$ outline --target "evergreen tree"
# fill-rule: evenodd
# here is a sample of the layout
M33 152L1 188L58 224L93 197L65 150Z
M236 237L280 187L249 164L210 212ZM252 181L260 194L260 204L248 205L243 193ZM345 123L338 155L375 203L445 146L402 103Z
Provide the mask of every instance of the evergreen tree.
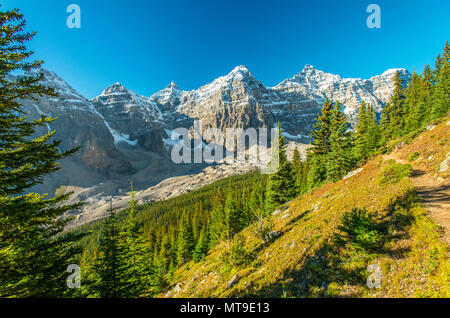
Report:
M261 183L257 183L254 188L250 195L249 200L249 208L250 212L254 215L253 219L257 219L258 221L258 227L259 231L262 231L263 225L263 219L265 215L266 217L265 210L265 202L264 195L265 193L263 185Z
M333 115L331 124L330 147L329 153L327 155L327 178L332 181L336 181L342 178L349 170L352 164L351 151L352 153L351 135L348 130L346 117L342 111L339 103L336 103L333 108Z
M208 233L204 228L200 233L200 235L197 243L193 253L193 258L194 262L198 263L204 259L208 251L209 247L209 237Z
M296 195L295 184L291 163L287 160L286 151L287 143L286 139L282 134L281 126L279 122L278 127L278 159L279 165L278 169L274 174L270 175L267 183L266 202L266 210L270 213L277 206L292 199Z
M292 163L294 171L296 172L301 169L302 165L302 163L299 152L296 146L294 149Z
M385 107L382 113L381 124L383 135L384 141L387 141L394 137L401 136L404 131L405 123L405 116L406 112L405 101L405 91L403 87L404 81L401 77L401 73L397 71L394 76L394 87L393 94L390 100Z
M295 146L294 150L292 163L294 175L295 186L296 190L296 194L298 194L302 193L302 185L304 181L304 170L303 163L300 157L299 151L298 150Z
M29 120L22 108L20 101L26 99L36 101L39 96L58 96L53 90L41 84L45 76L38 71L43 61L28 61L33 52L27 50L26 43L34 37L35 33L24 33L25 21L21 13L17 9L10 11L0 11L0 161L0 297L62 297L68 292L66 284L67 274L67 265L79 263L75 256L80 252L74 243L81 236L70 233L59 235L71 219L60 217L67 211L78 208L80 204L70 205L63 205L64 200L68 199L70 193L49 198L45 195L25 192L35 185L43 182L45 176L59 169L57 161L71 155L75 150L60 152L58 148L60 141L51 140L55 132L48 132L45 136L33 137L37 128L48 124L56 119L43 115L38 120Z
M112 201L110 201L110 206L108 212L108 216L105 220L99 243L99 256L94 266L94 270L98 279L95 284L94 289L101 298L114 298L121 297L121 293L123 289L120 278L122 269L123 255L119 245L119 233L117 217L112 207Z
M368 155L375 152L378 148L380 144L380 132L376 114L374 107L371 105L369 105L367 110L368 116L367 114L368 119L367 126L367 135L366 139L367 155Z
M355 140L355 144L354 151L356 160L359 161L362 159L367 157L368 153L368 149L367 145L368 143L367 139L368 135L369 115L368 109L365 101L362 101L359 110L357 119Z
M152 277L154 270L150 257L150 249L148 243L144 238L141 226L139 224L136 219L136 202L134 198L133 184L131 182L131 199L129 203L127 225L125 232L122 233L120 244L124 254L124 265L122 271L122 277L125 287L122 296L134 298L144 295L152 287Z
M368 105L363 101L361 104L358 114L354 144L354 157L357 163L358 162L363 159L366 158L378 148L379 138L379 129L374 108L370 105Z
M303 163L302 161L302 169L301 176L299 184L299 194L303 194L307 192L308 188L308 178L309 164L309 160L307 157L306 159Z
M182 265L191 260L193 255L193 253L195 246L194 238L191 223L185 210L183 216L181 223L180 228L178 239L178 243L177 258L178 265Z
M421 77L413 70L412 79L408 86L406 92L406 108L407 112L406 117L406 125L404 128L406 132L415 131L420 128L426 117L425 98L424 91L425 85Z
M447 115L450 108L450 50L449 45L447 40L444 50L442 58L439 59L439 62L436 68L436 84L433 91L433 99L432 118L435 119Z
M217 243L225 238L226 234L226 228L225 219L226 221L225 213L222 202L223 200L223 196L222 192L218 192L213 195L215 203L212 210L209 224L209 228L211 244Z
M328 153L331 146L330 141L332 120L333 116L333 103L329 100L327 98L316 121L313 132L311 133L311 137L313 140L311 144L313 146L311 150L314 155L324 155Z
M434 85L432 72L429 65L426 65L422 74L423 89L422 90L423 106L425 110L425 117L423 121L425 122L429 121L432 117L432 110L433 106L432 93L433 87Z
M158 263L163 269L165 273L167 273L169 269L172 262L172 248L171 239L169 235L166 235L162 237L160 253L159 258L159 263Z
M226 199L224 207L225 219L225 228L226 234L225 236L228 240L234 238L232 237L243 229L242 219L242 215L235 198L233 192L229 192Z
M313 131L311 134L312 141L311 143L312 147L308 151L308 158L309 166L307 178L308 188L312 188L327 179L326 158L331 146L330 142L333 108L333 104L327 98L316 120Z

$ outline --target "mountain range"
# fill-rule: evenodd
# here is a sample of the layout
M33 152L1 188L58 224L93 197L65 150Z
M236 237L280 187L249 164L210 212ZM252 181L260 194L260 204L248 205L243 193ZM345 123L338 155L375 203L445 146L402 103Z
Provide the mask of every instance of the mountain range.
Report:
M351 123L355 123L358 108L362 100L373 105L378 114L392 95L394 74L398 71L407 82L412 76L406 69L390 69L381 74L368 79L346 78L323 72L307 64L301 72L273 87L268 87L254 77L246 66L237 66L229 73L195 90L183 91L173 81L165 88L149 97L140 95L118 83L109 86L97 97L88 100L55 73L45 69L41 69L45 76L44 84L53 88L59 93L59 97L40 97L37 101L27 100L21 101L25 112L32 118L38 118L42 113L59 118L36 133L39 135L55 129L55 138L63 140L59 148L64 151L81 145L80 151L62 162L62 169L48 177L42 184L35 186L34 191L53 194L59 191L75 191L74 199L88 202L80 215L92 212L92 206L105 206L107 197L123 198L128 194L130 179L138 191L144 191L167 178L200 173L207 166L203 164L174 164L170 158L170 150L174 143L170 138L171 131L180 127L192 129L194 120L201 119L204 129L214 127L224 131L228 128L273 127L279 121L287 138L298 143L307 144L310 140L308 136L312 129L317 115L326 98L340 102ZM242 170L229 167L226 174L218 174L222 177Z

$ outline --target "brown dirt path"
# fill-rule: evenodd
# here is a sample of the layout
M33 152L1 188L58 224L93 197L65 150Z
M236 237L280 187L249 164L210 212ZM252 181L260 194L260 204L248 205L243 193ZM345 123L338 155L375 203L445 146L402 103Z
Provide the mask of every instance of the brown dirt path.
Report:
M412 165L414 170L411 178L415 185L419 198L421 199L424 206L428 211L431 217L437 224L443 228L445 236L444 237L445 241L450 245L450 182L447 180L439 180L431 175L429 172L419 169L412 164L396 157L395 154L390 154L382 157L386 160L393 159L403 164L408 163Z

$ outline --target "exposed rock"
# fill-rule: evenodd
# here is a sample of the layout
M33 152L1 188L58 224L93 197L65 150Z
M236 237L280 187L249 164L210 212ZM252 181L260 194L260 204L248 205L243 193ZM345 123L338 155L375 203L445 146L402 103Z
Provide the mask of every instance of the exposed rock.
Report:
M268 233L267 233L264 238L264 241L267 242L271 241L280 236L281 236L282 233L279 231L272 231Z
M450 153L448 153L446 159L441 162L440 167L440 172L443 172L447 171L450 165Z
M351 171L343 178L344 180L349 178L353 176L358 174L359 173L363 170L362 166L361 168L356 169L352 171Z
M238 274L235 274L228 282L226 285L226 288L231 288L236 282L238 278Z

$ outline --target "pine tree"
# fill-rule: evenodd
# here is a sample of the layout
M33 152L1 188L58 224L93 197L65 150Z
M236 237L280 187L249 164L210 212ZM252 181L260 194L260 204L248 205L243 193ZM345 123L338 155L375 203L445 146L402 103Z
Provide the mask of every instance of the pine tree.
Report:
M405 102L407 114L406 114L406 124L404 130L409 132L414 131L420 128L426 117L425 99L424 92L425 85L421 77L414 71L413 72L411 81L408 85L406 92L406 100Z
M358 162L361 160L366 158L378 148L379 142L379 129L376 117L375 111L372 105L368 105L363 101L361 104L358 115L354 144L354 159Z
M321 114L319 114L315 124L313 132L311 133L312 143L312 153L316 155L324 155L328 153L331 146L330 141L331 129L333 114L333 103L329 100L327 98L321 110Z
M301 169L302 165L302 163L299 152L296 146L294 149L292 163L294 171L297 172L297 170Z
M296 195L295 184L291 163L287 159L286 152L287 144L287 140L282 134L281 125L278 123L278 159L279 165L278 169L274 174L270 175L267 183L266 202L266 209L269 214L275 207L292 199Z
M223 201L223 192L218 192L213 195L215 204L214 203L213 209L211 213L209 224L209 235L211 243L212 244L216 243L224 239L226 235L226 228L225 219L226 219L222 201Z
M0 297L63 297L68 291L66 284L67 274L67 265L79 263L76 257L80 250L74 243L81 236L70 233L59 235L71 219L60 217L67 211L77 209L79 204L64 206L63 202L69 197L70 193L49 198L45 195L25 192L35 185L43 182L45 176L60 169L57 162L73 153L76 149L63 152L58 151L59 141L51 140L55 132L50 132L43 136L33 137L37 127L45 126L56 119L43 115L37 120L29 120L23 110L19 100L27 99L36 101L39 96L58 96L53 90L41 84L45 76L38 71L43 61L28 61L33 52L27 50L26 43L34 37L35 33L24 33L25 21L22 14L16 9L11 11L0 11L0 179Z
M194 238L191 223L185 210L183 216L180 227L178 239L177 261L180 266L184 264L192 259L193 253L195 246Z
M227 196L224 206L225 220L225 227L226 234L225 236L227 240L232 239L234 235L241 231L243 228L242 219L242 215L232 191L230 191Z
M193 253L193 258L194 262L198 263L204 259L208 251L209 247L209 237L208 233L204 228L200 233L199 238Z
M394 137L401 136L404 131L405 123L405 116L406 112L405 101L405 91L403 87L404 81L401 77L401 73L397 71L394 76L394 87L393 94L390 100L385 107L382 113L381 124L383 134L384 142Z
M378 148L380 144L380 131L375 110L373 106L369 104L367 111L367 132L366 143L367 155L369 155L375 152Z
M124 286L123 297L129 297L133 298L141 296L151 289L152 283L152 277L154 270L150 257L150 249L148 243L144 238L141 226L138 223L136 219L136 202L134 198L133 184L131 182L131 199L129 203L127 226L125 232L121 233L121 243L120 245L124 254L124 265L122 271L122 278L124 281Z
M355 154L355 158L358 162L362 159L367 157L368 153L368 149L367 145L368 143L367 139L368 135L369 117L368 109L366 104L363 100L360 106L357 119L355 142L355 146L354 150Z
M342 111L339 103L336 103L333 108L333 115L331 124L330 147L329 153L327 155L327 178L332 181L336 181L342 178L349 170L352 165L352 160L351 155L352 149L350 132L348 130L346 117Z
M119 232L117 216L114 213L112 206L112 201L110 201L110 206L108 210L108 216L104 223L99 243L99 256L96 261L94 266L94 270L98 279L95 284L94 289L101 298L114 298L121 297L121 293L123 289L120 278L123 265L123 254L119 245Z
M425 110L426 116L425 114L424 122L426 122L430 120L432 116L432 111L431 111L433 106L432 95L432 90L434 85L432 72L429 65L426 65L423 72L421 77L422 77L423 86L422 90L423 106Z
M302 166L301 179L299 187L299 194L303 194L307 192L308 190L308 177L309 165L309 161L308 156L304 162L302 162Z
M163 235L161 243L161 247L159 257L159 265L163 267L164 273L167 273L169 269L172 262L172 248L171 239L169 235Z
M294 178L296 191L296 195L302 193L302 187L304 176L304 169L303 164L298 150L296 146L294 149L293 156L292 164L293 168Z
M436 84L433 91L432 110L432 118L435 119L447 115L450 108L450 50L449 45L447 40L443 53L442 58L439 58L439 63L437 63L436 72Z
M254 188L250 195L249 200L249 209L251 213L252 213L254 217L252 218L258 220L258 230L262 232L263 224L263 219L265 215L266 217L265 210L265 201L264 197L265 193L263 185L261 183L257 183Z
M331 125L333 109L333 104L327 98L316 120L313 131L311 134L312 141L311 143L312 147L308 149L308 154L307 154L309 166L307 177L308 188L312 188L327 179L326 156L330 150L331 144L330 145Z

